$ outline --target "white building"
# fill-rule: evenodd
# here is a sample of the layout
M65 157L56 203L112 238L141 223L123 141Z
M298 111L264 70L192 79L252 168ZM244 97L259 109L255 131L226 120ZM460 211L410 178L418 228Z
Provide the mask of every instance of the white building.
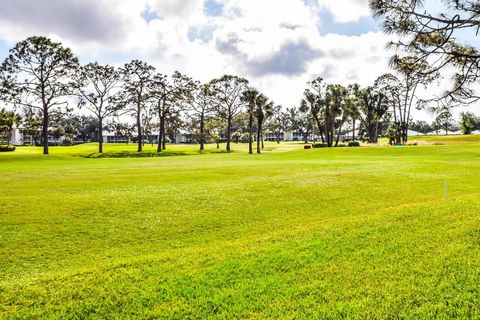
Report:
M177 144L180 143L195 143L193 135L187 131L179 129L175 135L173 141L167 134L167 142ZM103 132L103 141L106 143L126 143L131 142L131 138L135 138L137 136L131 137L120 135L114 132ZM149 143L154 144L158 143L159 132L157 131L144 136L145 143Z
M10 133L10 139L9 143L12 145L22 145L23 143L23 136L20 130L14 124L14 126L11 132Z
M10 144L19 146L20 145L41 145L41 141L42 131L38 129L35 135L31 135L26 134L23 128L18 128L14 126L10 134ZM62 145L65 139L64 135L59 137L54 137L49 134L48 141L49 145Z

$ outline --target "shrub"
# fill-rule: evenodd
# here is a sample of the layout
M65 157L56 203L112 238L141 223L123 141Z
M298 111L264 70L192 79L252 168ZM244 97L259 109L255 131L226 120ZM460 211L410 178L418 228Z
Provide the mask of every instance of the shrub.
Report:
M314 148L326 148L327 146L327 144L325 143L316 143L311 146Z
M347 145L343 143L339 143L336 147L347 147Z
M62 145L65 146L70 146L74 144L74 142L72 138L70 137L65 137L65 139L63 141Z
M361 144L357 141L351 141L348 143L348 147L359 147L360 145Z
M304 149L310 149L313 147L310 145L306 145L305 144Z
M16 147L15 146L5 145L0 145L0 152L10 152L15 151Z

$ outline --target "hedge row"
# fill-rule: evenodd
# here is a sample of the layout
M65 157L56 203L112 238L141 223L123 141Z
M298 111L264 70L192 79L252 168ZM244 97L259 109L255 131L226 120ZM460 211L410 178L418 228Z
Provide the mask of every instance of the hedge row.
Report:
M313 146L311 147L316 148L326 148L327 146L327 144L325 143L316 143L311 145ZM352 141L348 143L348 147L359 147L360 145L361 144L357 141ZM347 145L342 143L341 143L336 146L337 147L347 147Z
M15 146L7 145L0 145L0 152L10 152L15 151L16 147Z

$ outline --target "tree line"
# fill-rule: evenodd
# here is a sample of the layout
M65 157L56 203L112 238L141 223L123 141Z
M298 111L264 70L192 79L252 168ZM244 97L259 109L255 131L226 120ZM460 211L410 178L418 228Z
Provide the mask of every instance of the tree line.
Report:
M472 15L470 20L461 22L458 17L436 16L421 12L419 2L406 0L398 1L382 1L370 0L370 6L386 32L407 35L408 42L400 40L389 44L401 49L402 55L395 54L389 61L394 72L382 75L370 86L328 84L321 77L308 82L299 106L283 108L251 85L247 79L232 75L225 75L203 84L179 72L167 75L158 72L155 67L143 61L133 60L119 68L95 62L81 65L72 50L46 37L31 37L16 44L0 67L0 99L13 107L14 112L7 116L7 110L2 111L7 124L2 127L4 131L21 120L24 132L34 135L40 127L44 154L48 154L48 136L66 136L68 140L79 139L85 141L98 140L99 152L103 152L103 133L106 128L122 136L133 137L141 152L147 136L157 131L157 152L164 150L179 128L187 128L203 150L206 142L226 142L226 150L231 151L231 142L248 142L250 154L256 139L256 152L261 154L265 132L273 133L278 143L282 132L295 131L307 142L310 137L317 138L328 147L336 147L346 130L351 130L353 140L360 138L374 144L382 134L390 138L390 144L405 144L408 140L408 131L412 126L412 109L422 107L433 101L437 103L437 117L433 125L448 128L452 123L449 107L454 103L471 103L476 97L470 86L477 77L479 55L475 48L459 44L452 35L454 31L474 28L476 15ZM442 96L428 100L420 100L417 96L418 89L428 85L440 77L441 68L455 68L454 88L445 92ZM446 2L450 10L471 14L475 9L469 1ZM474 127L475 118L462 116L461 124L465 132ZM76 109L83 110L82 115L72 113ZM125 121L126 116L131 116L132 122ZM437 56L436 64L430 61Z

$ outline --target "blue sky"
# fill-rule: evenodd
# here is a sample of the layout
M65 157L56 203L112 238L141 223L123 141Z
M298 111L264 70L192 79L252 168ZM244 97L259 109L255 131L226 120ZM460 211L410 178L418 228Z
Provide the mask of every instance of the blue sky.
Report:
M0 59L4 58L15 43L33 35L46 35L73 49L83 63L94 61L120 66L132 59L142 59L154 65L159 72L167 74L177 70L201 81L208 81L225 73L236 74L244 77L278 103L287 106L297 106L307 82L320 75L330 83L371 85L378 76L389 71L388 60L392 53L384 48L389 38L380 31L376 21L372 18L368 8L368 0L141 0L51 0L47 1L29 0L15 0L2 3L0 14ZM436 6L435 1L427 0L427 5Z

